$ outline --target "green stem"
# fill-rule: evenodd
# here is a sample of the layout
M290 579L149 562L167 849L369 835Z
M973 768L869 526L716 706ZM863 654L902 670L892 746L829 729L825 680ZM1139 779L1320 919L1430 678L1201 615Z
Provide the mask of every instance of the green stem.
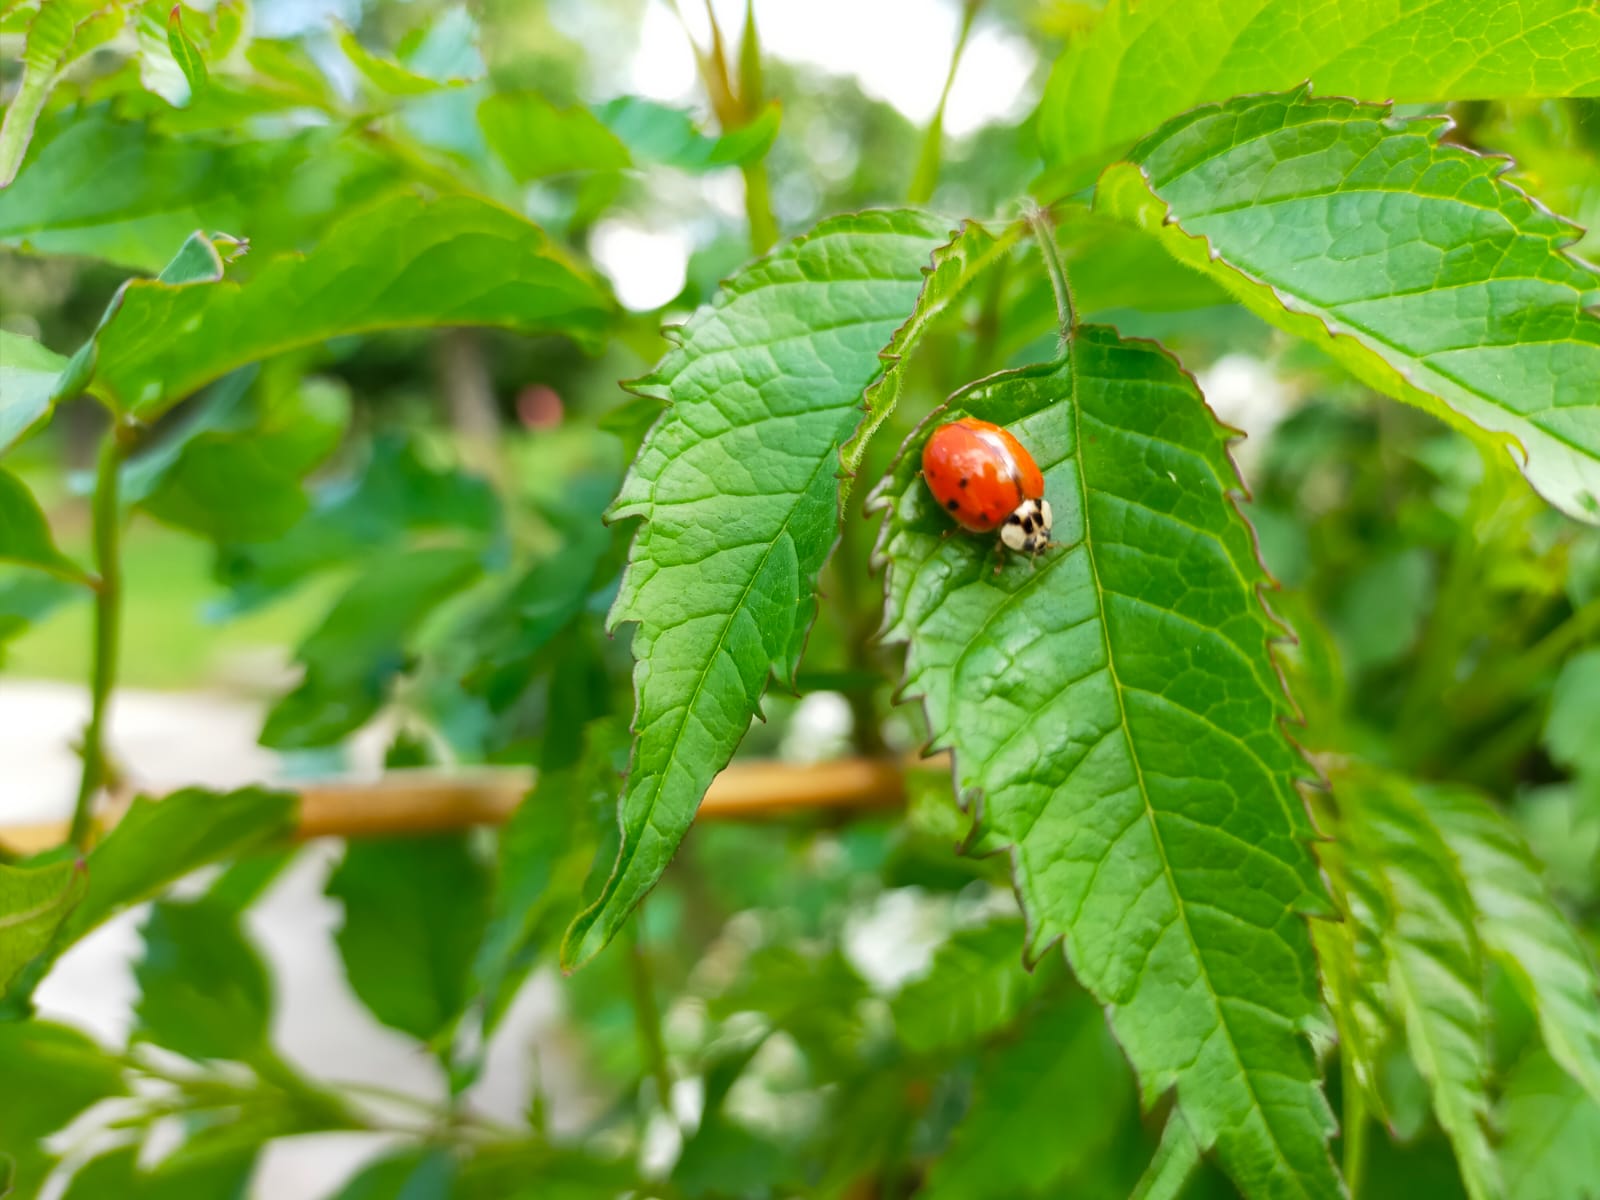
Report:
M1351 1200L1359 1200L1366 1160L1369 1122L1363 1090L1355 1074L1352 1055L1345 1052L1342 1056L1343 1118L1343 1173Z
M752 253L759 256L771 248L778 238L778 228L771 204L770 189L765 160L745 164L742 168L745 185L745 203Z
M672 1113L672 1078L666 1055L659 1008L655 996L653 976L640 934L642 908L636 911L626 925L630 973L633 994L636 1028L657 1090L660 1107L670 1117Z
M121 617L121 569L120 548L121 518L119 486L123 449L115 426L107 435L100 451L92 509L94 550L100 585L95 600L91 714L82 749L83 766L69 837L81 852L88 849L91 831L94 800L108 780L108 759L106 751L106 723L118 665Z
M1053 227L1046 212L1038 208L1032 208L1025 216L1036 240L1055 297L1060 335L1063 346L1069 343L1076 323L1074 302L1055 239Z
M963 9L962 20L941 94L935 110L924 133L915 169L908 193L908 202L917 205L925 204L931 197L936 187L942 159L943 135L943 122L949 96L977 13L983 0L966 0Z

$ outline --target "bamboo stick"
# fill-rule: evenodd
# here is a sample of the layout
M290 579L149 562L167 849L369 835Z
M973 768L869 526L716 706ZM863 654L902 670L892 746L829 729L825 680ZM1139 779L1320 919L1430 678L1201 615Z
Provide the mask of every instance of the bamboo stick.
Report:
M504 767L443 771L430 769L394 771L370 780L334 780L286 786L301 796L296 840L333 836L360 838L437 832L505 822L533 784L533 772L525 768ZM904 764L893 759L850 758L814 764L796 764L755 760L734 762L714 779L699 809L698 820L761 820L820 810L870 810L897 807L905 802ZM19 855L34 853L62 843L69 829L64 821L37 825L0 827L0 843ZM125 803L102 813L97 822L103 835L125 811Z

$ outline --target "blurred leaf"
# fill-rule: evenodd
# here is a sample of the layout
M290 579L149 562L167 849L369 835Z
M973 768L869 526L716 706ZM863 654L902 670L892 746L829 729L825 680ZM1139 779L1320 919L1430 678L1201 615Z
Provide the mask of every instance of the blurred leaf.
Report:
M133 972L141 994L135 1010L139 1035L190 1058L254 1061L266 1047L272 1002L267 970L240 930L237 914L227 906L203 899L194 902L158 901L143 926L144 952Z
M191 99L201 93L208 84L209 74L205 60L197 46L184 29L181 4L173 4L168 18L167 29L168 45L173 57L189 86Z
M1587 947L1553 902L1543 881L1541 869L1509 821L1482 797L1461 787L1433 787L1422 790L1422 802L1459 862L1461 874L1477 911L1478 929L1486 949L1496 957L1538 1017L1544 1041L1552 1056L1600 1103L1600 980ZM1591 723L1600 710L1599 705L1590 709Z
M1432 562L1426 548L1409 546L1367 556L1340 589L1332 621L1351 673L1393 664L1415 646L1432 605L1434 588Z
M364 201L378 187L393 180L395 167L361 142L326 129L303 130L283 139L241 141L237 136L200 131L166 135L151 124L115 120L103 106L44 121L25 170L10 187L0 191L0 243L41 254L93 256L132 270L156 273L169 261L174 247L196 229L248 231L257 252L298 248L315 238L341 209Z
M255 360L345 334L411 326L499 325L525 332L565 332L584 346L595 347L610 320L611 302L599 284L564 259L537 227L492 204L465 196L446 196L430 201L403 194L345 216L307 256L269 259L245 281L176 286L158 281L132 281L119 290L91 344L79 353L93 366L92 389L117 411L150 421L210 381Z
M146 1171L139 1167L140 1147L128 1146L89 1160L76 1173L61 1200L170 1200L247 1200L256 1157L253 1147L224 1155L195 1158L186 1154L187 1145Z
M367 49L350 29L340 26L337 31L338 44L368 90L381 97L407 97L429 94L447 86L444 82L410 71L391 59L383 57Z
M838 1070L851 1059L862 1034L862 1018L857 1006L868 996L867 985L838 950L820 952L793 946L770 945L753 952L729 987L709 1000L709 1012L721 1021L738 1012L753 1012L763 1017L768 1027L788 1033L823 1073Z
M139 797L87 858L89 881L87 894L65 923L63 942L68 945L125 907L151 899L172 883L200 867L236 858L288 836L297 821L297 799L289 794L252 787L224 793L191 787L159 799Z
M336 449L350 417L348 393L330 382L308 379L293 387L275 389L252 404L249 399L250 370L224 377L184 429L153 454L138 459L124 470L123 500L138 504L159 520L216 540L262 541L285 535L309 506L301 481ZM243 376L240 385L228 385Z
M24 482L11 472L0 468L0 559L39 569L70 582L87 584L89 579L85 571L57 548L46 517Z
M0 665L4 664L4 652L6 643L20 636L34 623L43 619L67 602L85 600L90 594L84 587L33 571L11 568L0 570Z
M1562 666L1552 691L1543 733L1543 744L1556 762L1575 772L1600 773L1600 702L1600 649L1592 649L1572 656Z
M358 565L392 552L411 535L450 534L453 538L484 542L500 531L500 509L487 481L424 455L417 439L382 434L373 439L365 459L349 470L314 486L310 510L282 537L266 542L229 544L219 551L218 576L232 591L222 608L225 615L258 608L319 572Z
M1303 1032L1318 1012L1315 963L1303 914L1328 909L1308 844L1314 832L1295 784L1308 770L1279 727L1292 710L1267 646L1278 631L1255 592L1268 581L1234 500L1241 489L1222 428L1206 408L1191 379L1158 347L1088 325L1075 331L1068 360L1001 373L960 392L913 435L874 499L889 511L879 549L889 562L886 638L908 644L905 694L922 696L934 745L955 750L957 788L979 814L977 851L1009 850L1035 959L1062 935L1076 975L1104 1005L1150 1096L1173 1087L1188 1125L1248 1194L1277 1195L1275 1180L1293 1179L1303 1196L1334 1197L1342 1191L1325 1146L1333 1125ZM1057 516L1058 546L1032 565L1016 560L996 573L992 540L959 536L920 478L920 446L934 425L967 414L1011 428L1039 461Z
M68 361L29 338L0 329L0 454L7 452L31 429L48 415L53 406L56 381ZM0 190L0 199L9 193Z
M39 115L59 75L71 63L117 35L125 20L126 0L39 0L25 34L21 55L22 77L0 124L0 190L10 184L18 172Z
M989 1198L1071 1194L1062 1184L1108 1146L1119 1127L1134 1114L1132 1077L1098 1007L1081 994L1068 1004L1051 1006L1033 1017L1013 1042L997 1047L980 1068L972 1103L952 1137L950 1147L933 1163L920 1195L930 1200L985 1200Z
M404 1151L378 1160L365 1167L344 1185L331 1200L452 1200L457 1171L453 1156L442 1147Z
M383 706L391 681L407 667L410 641L417 628L439 605L481 576L479 553L470 549L436 546L389 554L370 563L297 650L296 659L306 670L300 685L269 711L260 738L261 744L276 749L297 749L334 744L366 723Z
M498 92L487 97L478 108L478 119L489 145L521 183L573 172L620 170L632 164L628 149L591 110L583 107L560 108L534 92Z
M1410 102L1577 95L1593 92L1596 76L1592 63L1600 50L1600 15L1564 0L1524 0L1514 5L1436 5L1423 0L1377 3L1366 0L1225 0L1200 12L1181 0L1111 0L1086 32L1072 37L1053 68L1038 115L1039 135L1047 162L1079 164L1077 181L1174 114L1237 95L1282 90L1310 80L1327 93Z
M33 1198L51 1168L52 1159L40 1143L100 1100L126 1093L120 1065L84 1033L47 1022L29 1020L0 1022L0 1077L5 1081L0 1090L0 1147L14 1162L13 1190L17 1198Z
M1029 972L1022 963L1027 933L1021 920L1002 919L956 933L936 952L928 972L906 985L893 1001L893 1013L900 1038L913 1052L924 1053L965 1048L1010 1025L1043 983L1049 968Z
M710 136L698 129L689 113L641 97L623 96L595 107L595 114L636 158L696 172L740 165L763 158L777 136L782 113L777 103L769 104L747 123L721 136Z
M1600 522L1600 395L1586 382L1600 376L1600 317L1584 308L1600 290L1600 273L1565 253L1577 231L1501 178L1501 164L1439 140L1445 125L1438 119L1401 120L1386 106L1312 97L1304 89L1283 95L1247 97L1195 111L1170 123L1105 173L1097 189L1096 206L1150 231L1178 259L1212 276L1258 317L1317 345L1363 382L1500 447L1520 442L1519 463L1538 492L1569 515ZM1584 17L1600 31L1600 13ZM1415 228L1436 231L1419 242Z
M881 371L879 353L915 304L929 258L945 239L941 220L905 211L870 213L828 221L745 270L683 328L677 345L634 390L671 403L653 428L612 510L612 518L643 517L610 623L634 623L638 738L622 800L623 850L600 898L572 923L561 955L568 968L588 960L610 940L665 869L713 776L732 757L772 673L791 678L816 608L815 579L837 538L840 500L839 449L860 422L861 393Z
M1476 1200L1499 1196L1502 1191L1498 1168L1488 1140L1489 1102L1488 1010L1484 994L1485 972L1472 898L1456 867L1450 848L1435 828L1421 797L1403 780L1353 766L1332 778L1341 816L1339 838L1349 841L1351 871L1370 880L1381 907L1374 915L1387 962L1388 983L1397 1015L1404 1023L1411 1055L1430 1088L1435 1114L1454 1145L1467 1191Z
M48 948L66 915L82 897L87 879L81 861L64 861L33 869L19 868L0 864L0 996L25 966Z
M1508 1078L1497 1122L1503 1131L1500 1155L1506 1182L1508 1200L1597 1200L1600 1196L1600 1103L1546 1054L1538 1050L1523 1059Z
M1178 1200L1200 1163L1200 1150L1187 1126L1178 1113L1170 1113L1156 1152L1129 1200Z
M487 926L472 966L472 994L480 999L483 1013L480 1029L485 1043L539 956L553 949L559 926L579 903L603 830L611 820L610 809L626 758L627 732L618 719L596 719L585 724L589 706L562 687L553 687L550 729L536 787L524 800L500 834L498 867Z
M344 921L336 938L352 988L379 1021L427 1043L449 1027L469 997L469 973L486 925L491 881L463 835L351 842L326 887L327 894L344 905Z

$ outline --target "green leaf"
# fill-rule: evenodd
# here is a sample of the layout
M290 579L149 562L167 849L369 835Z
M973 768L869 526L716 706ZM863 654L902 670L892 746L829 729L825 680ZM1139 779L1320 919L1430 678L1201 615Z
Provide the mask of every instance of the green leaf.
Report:
M167 28L168 46L189 87L191 101L203 91L209 82L209 75L205 60L200 51L183 27L181 4L174 4L169 14Z
M1038 115L1039 138L1047 163L1080 165L1073 182L1108 161L1116 152L1176 113L1233 96L1292 88L1310 78L1325 93L1409 102L1600 94L1600 16L1590 7L1557 0L1442 5L1424 0L1224 0L1199 10L1183 0L1110 0L1090 30L1072 38L1053 68Z
M4 992L19 971L48 948L66 915L83 895L86 875L81 862L65 861L38 868L24 869L0 864L0 995Z
M381 1159L364 1168L341 1189L331 1200L452 1200L456 1175L455 1161L447 1150L433 1148L404 1151Z
M776 103L770 104L743 126L719 136L708 136L697 128L692 117L684 111L639 97L623 96L595 107L595 114L637 159L696 172L746 164L763 158L777 136L782 112Z
M92 344L93 390L118 411L151 420L210 381L250 362L342 335L409 326L494 324L527 333L566 333L585 346L596 346L610 319L610 300L597 282L569 263L536 226L483 200L452 195L428 201L404 193L345 217L309 255L272 259L246 281L173 286L157 281L131 281L117 293Z
M1497 443L1520 443L1519 463L1538 492L1569 514L1600 521L1600 342L1600 318L1585 308L1600 292L1600 274L1564 252L1577 232L1500 177L1504 164L1439 141L1446 124L1437 119L1399 120L1385 106L1311 97L1303 90L1285 95L1246 97L1191 112L1164 127L1101 177L1095 205L1148 230L1178 259L1212 276L1256 315L1321 347L1364 383Z
M192 1059L255 1060L266 1046L272 1005L270 984L263 962L240 930L237 913L225 905L203 899L191 902L161 901L155 904L142 928L145 950L133 973L141 994L135 1009L138 1034Z
M1200 1149L1180 1114L1169 1114L1156 1152L1131 1195L1130 1200L1178 1200L1200 1162Z
M125 466L121 493L125 503L137 504L157 519L219 541L266 541L283 536L304 515L309 503L301 481L336 449L350 417L349 393L326 379L295 380L290 386L262 387L254 397L249 391L256 372L247 369L220 380L182 428L153 452Z
M980 1067L971 1105L953 1134L950 1147L932 1166L920 1195L930 1200L979 1200L1034 1195L1071 1195L1073 1189L1059 1185L1108 1146L1121 1126L1134 1118L1132 1082L1128 1068L1097 1007L1080 994L1074 1002L1053 1006L1039 1013L1013 1042L998 1048Z
M1430 1088L1435 1114L1454 1146L1463 1181L1474 1200L1500 1196L1503 1189L1488 1138L1489 1020L1482 949L1476 929L1473 901L1448 845L1430 820L1427 805L1405 780L1352 766L1333 777L1334 791L1340 810L1339 840L1348 846L1351 872L1368 880L1379 909L1373 914L1385 956L1388 989L1398 1018L1404 1025L1411 1055Z
M632 159L628 149L591 110L580 106L562 109L534 92L500 92L488 96L478 107L478 119L487 142L519 182L527 182L572 172L621 170L631 165Z
M409 97L429 94L440 90L448 85L442 81L410 71L396 62L367 49L350 29L340 25L337 30L337 40L342 51L356 69L368 90L381 97Z
M1267 645L1280 632L1256 597L1268 580L1233 501L1241 488L1221 428L1179 366L1152 343L1123 341L1109 328L1080 327L1068 360L999 374L960 393L913 434L876 500L889 510L880 549L889 562L886 637L908 644L905 694L923 697L935 745L955 750L957 787L978 813L976 850L1009 850L1035 957L1061 936L1078 977L1110 1010L1113 1029L1140 1074L1148 1102L1172 1086L1190 1128L1249 1196L1335 1197L1342 1192L1325 1145L1334 1124L1316 1080L1305 1031L1317 1018L1316 972L1303 913L1327 908L1308 844L1313 829L1295 785L1307 769L1279 727L1290 710ZM994 540L958 536L919 476L921 444L936 423L969 414L1011 428L1042 468L1061 546L994 572Z
M1581 938L1557 908L1544 883L1540 867L1510 821L1480 796L1463 788L1433 787L1420 790L1422 801L1455 856L1477 914L1479 934L1486 949L1498 959L1539 1020L1544 1041L1552 1056L1600 1103L1600 978Z
M561 687L552 685L551 725L537 785L515 812L500 835L499 864L487 926L472 967L473 992L483 1003L482 1031L488 1038L548 939L560 935L552 920L564 920L580 902L625 761L627 739L620 720L597 719L573 731L562 726L572 700ZM557 763L557 755L568 756L570 761Z
M296 824L297 801L289 794L251 787L225 794L191 787L158 800L139 796L116 826L93 850L87 860L89 884L84 898L65 923L63 943L70 944L122 909L154 897L170 884L202 866L235 858L287 836Z
M408 666L411 642L418 626L442 603L482 575L480 556L474 549L446 546L434 546L392 553L368 564L297 651L296 658L306 669L300 685L270 710L259 741L273 749L297 749L334 744L369 720L385 702L390 684Z
M947 239L942 221L911 212L875 212L831 220L747 268L683 328L678 344L634 390L671 404L648 435L612 511L613 518L644 517L610 622L634 624L637 741L621 804L623 848L603 893L569 930L562 957L568 967L586 961L609 941L665 869L713 775L727 763L754 715L770 674L791 678L815 611L817 576L839 533L839 448L859 425L862 393L882 369L879 354L915 303L930 256Z
M1029 1000L1037 993L1045 973L1025 970L1021 959L1027 933L1021 921L1001 920L971 929L959 931L937 951L926 974L906 985L893 1002L893 1012L900 1039L912 1050L919 1053L967 1047L1010 1025Z
M13 182L25 154L36 122L59 74L71 63L117 35L125 20L125 0L40 0L26 32L21 55L22 78L0 124L0 190Z
M1600 711L1600 649L1592 649L1572 656L1563 663L1553 688L1543 734L1543 743L1554 761L1575 772L1600 774L1600 739L1595 738L1595 714Z
M1538 1050L1522 1059L1510 1076L1502 1100L1498 1122L1503 1132L1500 1156L1506 1182L1508 1200L1600 1200L1600 1103L1546 1054Z
M6 1082L0 1091L0 1152L11 1157L14 1167L13 1190L18 1197L34 1197L53 1163L41 1143L98 1101L126 1093L120 1066L83 1033L44 1021L0 1021L0 1077Z
M469 971L486 926L491 880L463 836L352 841L341 864L328 881L327 894L344 905L344 922L336 938L352 988L379 1021L427 1043L449 1027L468 999Z
M376 188L392 181L395 167L370 146L329 129L310 129L282 139L244 141L225 133L188 132L166 136L151 124L115 120L103 106L43 121L25 170L0 195L0 243L41 254L97 257L134 271L156 273L170 260L172 248L196 229L248 231L257 255L313 244L337 212L366 202Z
M0 329L0 456L8 451L28 432L48 416L53 406L55 385L68 360L24 336ZM7 192L0 192L0 202L6 196Z
M910 355L931 328L970 295L976 284L1006 260L1024 226L1015 222L998 238L976 222L965 222L954 239L936 250L915 307L880 356L886 364L883 374L864 393L868 416L841 452L846 471L853 476L859 471L871 438L893 412L898 403Z
M8 561L42 570L70 582L89 584L90 580L86 572L57 548L46 517L24 482L10 471L0 468L0 561Z

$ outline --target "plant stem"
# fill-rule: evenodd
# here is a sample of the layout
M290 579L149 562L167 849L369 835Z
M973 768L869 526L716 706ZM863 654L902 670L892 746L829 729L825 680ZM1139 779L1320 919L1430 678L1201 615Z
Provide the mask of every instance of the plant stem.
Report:
M630 974L633 993L636 1028L657 1090L659 1104L668 1117L672 1116L672 1080L662 1033L660 1012L655 996L653 977L640 933L642 906L626 925Z
M1074 303L1054 235L1054 230L1048 215L1043 209L1031 208L1025 215L1036 240L1055 298L1060 336L1063 347L1069 344L1076 324Z
M771 248L778 238L778 228L772 209L767 169L764 161L745 163L742 169L745 185L745 203L752 253L759 256Z
M92 508L94 553L101 585L95 595L95 628L92 673L91 714L82 749L83 767L69 835L70 841L82 851L89 849L94 799L107 782L106 723L118 665L121 616L121 586L119 473L123 455L116 426L107 434L100 450Z
M939 101L924 133L908 195L909 204L924 205L931 197L936 187L942 158L943 134L943 121L949 95L977 13L983 0L967 0L963 7L962 20Z
M1365 1100L1350 1054L1346 1052L1341 1055L1343 1102L1343 1171L1350 1200L1359 1200L1366 1159L1368 1123Z

